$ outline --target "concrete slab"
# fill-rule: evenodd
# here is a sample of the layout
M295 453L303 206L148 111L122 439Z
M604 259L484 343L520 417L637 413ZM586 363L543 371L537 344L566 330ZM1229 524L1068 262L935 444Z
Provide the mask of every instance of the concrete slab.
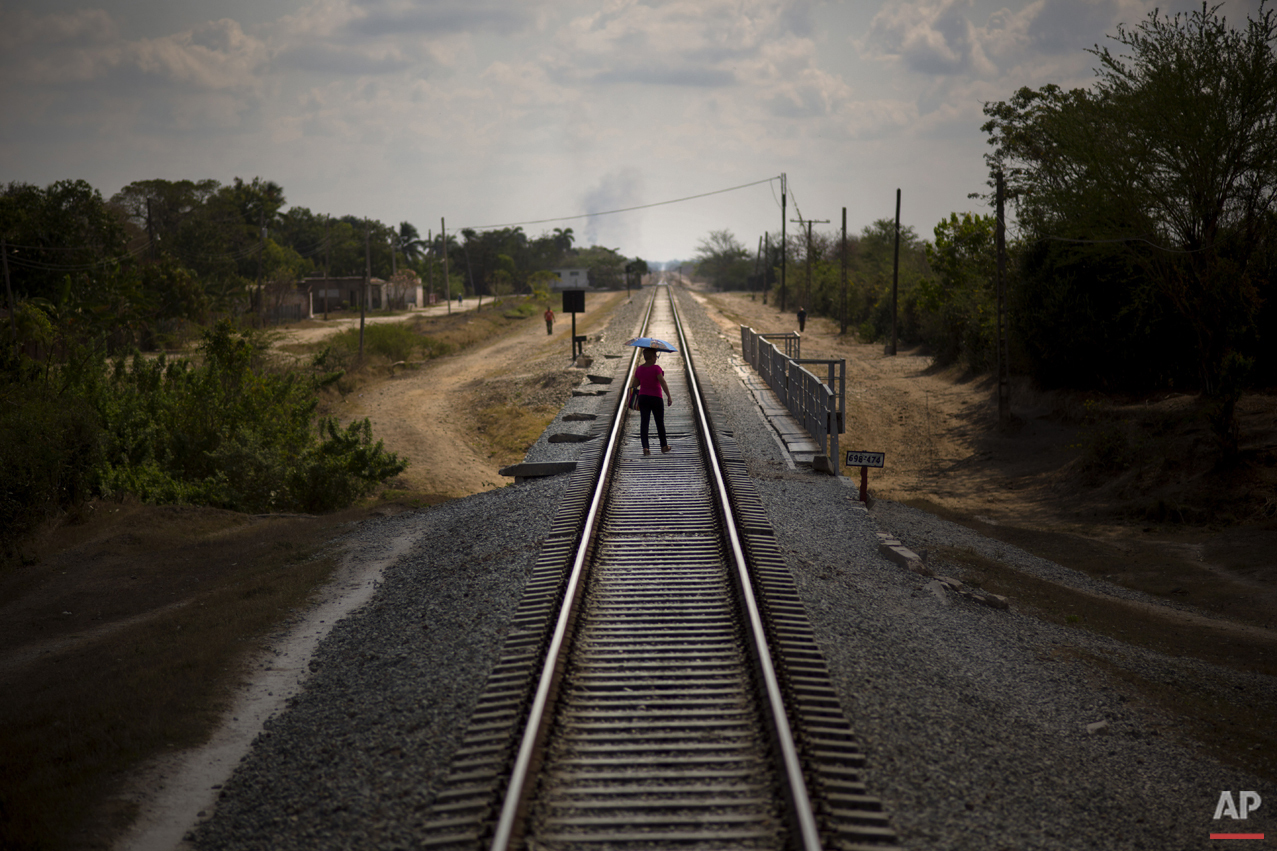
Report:
M498 471L501 476L513 476L516 482L521 482L526 479L570 473L576 470L576 461L554 461L550 462L525 462L501 468Z
M823 471L832 466L824 454L825 449L812 439L805 429L780 401L774 392L760 376L745 364L737 363L736 370L744 386L750 391L764 416L772 427L785 450L791 456L794 463L816 467L819 458L823 460Z

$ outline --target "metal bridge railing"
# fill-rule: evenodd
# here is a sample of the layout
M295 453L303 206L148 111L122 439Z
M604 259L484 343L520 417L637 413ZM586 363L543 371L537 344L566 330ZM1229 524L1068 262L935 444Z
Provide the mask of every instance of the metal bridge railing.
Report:
M745 358L776 395L779 400L795 417L816 443L822 447L836 470L839 457L838 435L845 432L845 360L801 359L801 338L797 333L774 334L759 334L749 327L741 325L742 350ZM822 381L804 365L826 365L827 378Z

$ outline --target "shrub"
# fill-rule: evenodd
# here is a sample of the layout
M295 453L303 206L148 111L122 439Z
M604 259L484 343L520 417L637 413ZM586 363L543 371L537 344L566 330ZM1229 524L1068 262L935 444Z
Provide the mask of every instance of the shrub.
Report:
M100 413L108 436L99 485L103 493L130 492L149 502L197 502L239 511L320 510L346 506L379 482L400 473L407 465L372 441L370 426L355 424L342 433L330 422L321 422L318 435L312 426L317 386L339 377L339 373L306 378L296 373L270 373L256 364L260 352L249 339L238 336L224 323L205 335L202 366L134 357L128 368L119 360L100 400ZM316 359L317 366L328 360L326 352Z
M367 324L364 329L364 354L382 357L393 362L410 360L415 350L423 346L423 338L403 322ZM359 328L345 330L333 336L331 344L334 348L349 356L358 352L359 342Z
M94 410L82 399L65 396L44 379L33 361L21 365L12 362L4 374L0 408L0 554L10 555L22 538L50 515L81 502L91 491L92 472L100 460L100 426Z

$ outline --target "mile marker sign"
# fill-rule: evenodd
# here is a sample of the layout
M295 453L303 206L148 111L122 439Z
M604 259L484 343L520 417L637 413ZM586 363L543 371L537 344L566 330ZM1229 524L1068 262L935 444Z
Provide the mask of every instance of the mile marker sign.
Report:
M885 453L849 450L846 454L845 466L857 466L861 467L861 476L859 498L862 503L867 502L867 491L868 477L867 472L869 467L883 468L885 464Z
M883 468L885 464L885 453L877 452L859 451L849 450L846 454L845 466L853 466Z

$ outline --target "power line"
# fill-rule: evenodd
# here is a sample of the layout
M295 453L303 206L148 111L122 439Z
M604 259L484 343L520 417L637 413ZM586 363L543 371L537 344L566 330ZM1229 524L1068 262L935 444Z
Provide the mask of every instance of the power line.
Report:
M1078 244L1091 244L1095 245L1112 244L1119 244L1131 242L1142 242L1153 248L1166 253L1177 254L1191 254L1209 250L1213 248L1214 244L1206 245L1196 249L1183 249L1169 248L1155 243L1145 237L1133 237L1110 239L1078 239L1053 236L1043 236L1036 241L1054 241Z
M464 227L458 230L487 230L535 224L574 220L638 210L688 201L751 187L779 179L778 176L741 185L671 200L636 206L614 210L568 216L502 224Z

